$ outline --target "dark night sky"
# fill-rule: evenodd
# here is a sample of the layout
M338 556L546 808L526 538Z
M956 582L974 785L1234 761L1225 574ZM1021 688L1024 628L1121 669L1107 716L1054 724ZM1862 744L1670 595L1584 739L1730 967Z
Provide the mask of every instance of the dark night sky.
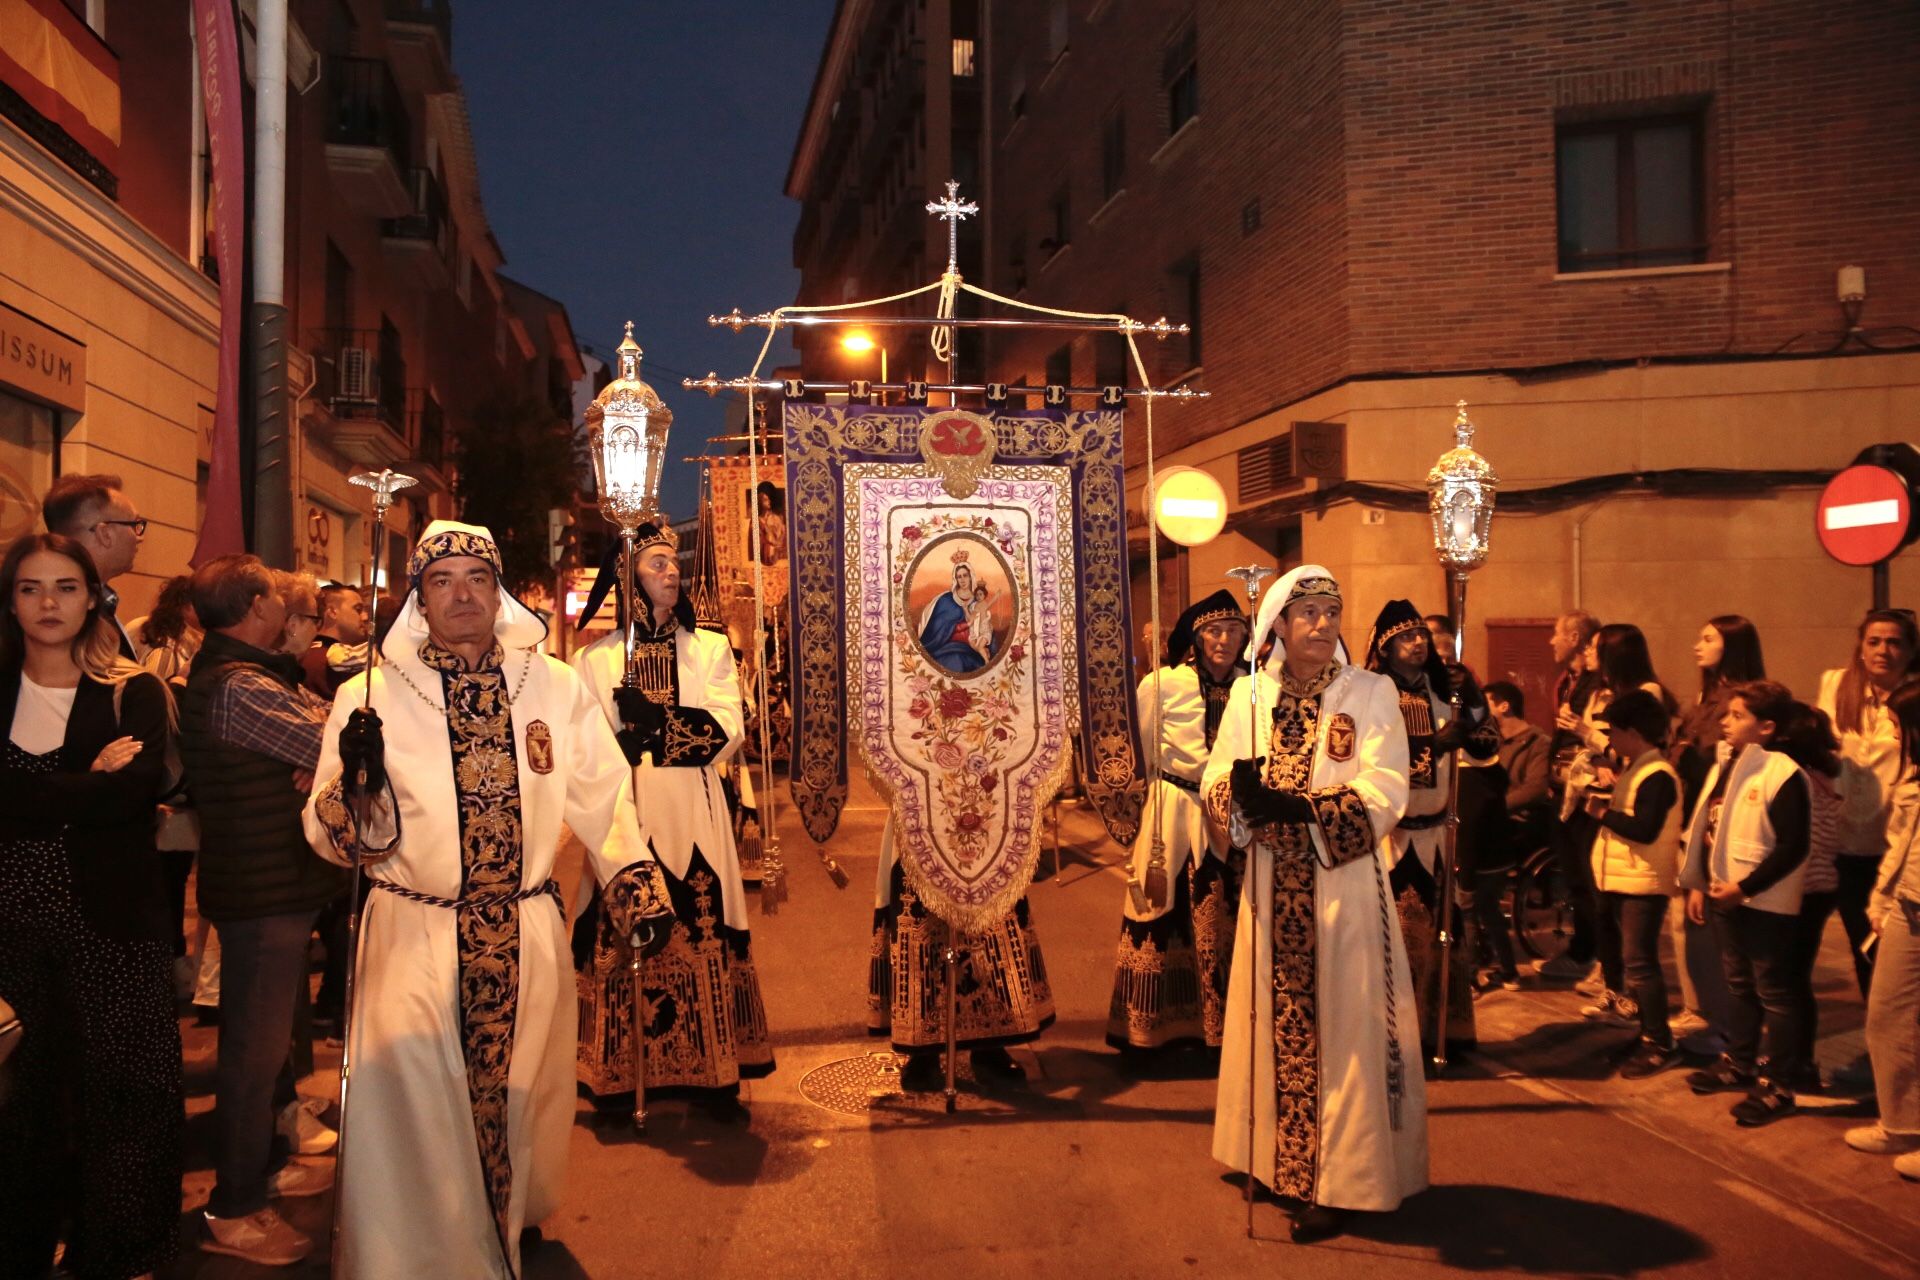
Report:
M798 205L783 194L783 183L833 8L833 0L712 0L708 3L614 0L459 0L454 9L454 61L467 95L488 218L507 257L505 273L564 302L579 340L610 356L628 318L645 353L643 376L664 396L675 416L662 502L676 518L694 514L698 469L678 463L723 427L724 400L679 389L681 374L746 374L765 334L711 329L705 317L738 306L749 313L793 301L798 279L789 257ZM769 365L792 357L783 342L770 354Z

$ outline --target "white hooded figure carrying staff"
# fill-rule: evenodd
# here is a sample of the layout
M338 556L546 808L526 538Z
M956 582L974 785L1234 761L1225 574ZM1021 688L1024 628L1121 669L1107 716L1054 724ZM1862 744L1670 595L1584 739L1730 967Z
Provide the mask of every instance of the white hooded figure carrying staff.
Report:
M305 820L307 837L321 855L344 864L359 850L391 850L365 869L371 889L360 933L356 993L350 1021L352 1141L344 1148L336 1276L517 1277L522 1232L558 1207L573 1117L576 1001L562 899L552 875L563 824L581 840L607 889L602 897L625 919L658 921L671 909L629 797L627 762L599 705L573 669L536 651L545 625L503 587L499 549L485 528L437 520L427 528L408 563L410 593L381 647L381 666L345 683L333 707ZM352 803L348 780L363 777L371 808Z
M1266 1184L1291 1212L1293 1240L1304 1243L1338 1233L1344 1210L1389 1211L1428 1185L1425 1093L1409 966L1387 888L1389 838L1406 804L1409 784L1405 733L1392 681L1348 664L1340 639L1341 591L1328 570L1310 564L1287 574L1264 598L1248 653L1255 662L1270 632L1274 649L1259 677L1236 680L1200 784L1210 820L1250 856L1234 943L1213 1146L1215 1159Z

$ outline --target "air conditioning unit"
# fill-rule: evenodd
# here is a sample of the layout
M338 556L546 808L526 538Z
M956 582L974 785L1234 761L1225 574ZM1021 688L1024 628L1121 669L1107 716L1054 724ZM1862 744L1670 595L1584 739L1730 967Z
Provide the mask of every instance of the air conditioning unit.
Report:
M338 352L336 401L360 403L368 403L377 399L377 368L372 351L359 347L344 347Z

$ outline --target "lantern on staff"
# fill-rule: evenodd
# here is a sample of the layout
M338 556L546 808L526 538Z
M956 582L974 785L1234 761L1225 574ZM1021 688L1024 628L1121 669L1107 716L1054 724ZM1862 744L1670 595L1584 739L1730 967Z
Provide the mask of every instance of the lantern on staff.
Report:
M1484 564L1489 554L1491 522L1499 480L1491 465L1472 447L1475 431L1462 400L1456 403L1455 446L1442 455L1428 474L1427 485L1434 549L1448 579L1449 610L1457 645L1465 640L1467 582L1470 573ZM1444 850L1435 876L1435 947L1437 952L1436 1045L1432 1059L1437 1070L1447 1067L1446 1033L1454 936L1453 919L1455 915L1453 881L1457 854L1459 815L1459 767L1457 761L1449 771L1449 788ZM1457 678L1448 695L1453 720L1466 713ZM1455 651L1454 661L1462 661L1465 654Z
M620 530L622 542L622 625L626 646L628 683L633 682L634 620L632 559L636 533L642 523L660 520L659 491L672 415L656 391L639 378L639 365L643 353L633 336L633 323L628 321L618 352L618 376L603 389L584 413L601 514Z
M1464 593L1465 576L1484 564L1489 552L1491 521L1499 482L1491 465L1473 447L1475 429L1468 417L1464 399L1456 405L1455 446L1442 455L1428 475L1427 486L1435 552L1460 593ZM1455 616L1456 628L1463 621Z

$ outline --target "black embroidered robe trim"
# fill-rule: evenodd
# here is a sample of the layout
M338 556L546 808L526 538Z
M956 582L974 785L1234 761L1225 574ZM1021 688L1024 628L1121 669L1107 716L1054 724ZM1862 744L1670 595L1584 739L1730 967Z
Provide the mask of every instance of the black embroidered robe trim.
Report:
M1173 878L1174 900L1170 910L1151 921L1123 920L1106 1040L1114 1048L1152 1049L1187 1041L1219 1048L1224 1038L1226 993L1237 921L1237 908L1246 861L1245 850L1230 848L1226 862L1209 855L1189 859L1184 874Z
M459 813L462 898L514 892L521 887L523 847L520 786L508 687L501 665L505 654L496 643L473 671L455 654L429 642L419 650L422 663L441 674ZM520 905L511 901L469 904L455 914L462 1045L479 1157L503 1255L510 1263L516 1242L508 1239L508 1210L513 1180L509 1144L508 1076L513 1048L520 980Z
M610 881L575 929L590 931L591 943L576 981L581 1029L577 1051L577 1078L600 1100L624 1095L634 1090L632 1035L634 1008L629 946L634 910L657 918L658 893L664 893L671 912L666 944L643 958L641 971L646 1015L646 1079L648 1088L725 1089L771 1074L775 1064L760 986L751 954L749 930L730 928L723 922L719 875L696 845L683 879L660 863L635 863Z
M666 767L697 767L709 764L725 749L728 739L725 729L707 709L677 705L664 708L665 723L659 764Z
M1012 910L991 925L960 937L955 985L957 1044L964 1050L1035 1040L1056 1018L1053 994L1026 897L1020 898ZM905 884L903 867L896 862L891 873L887 905L876 909L869 970L869 1035L887 1037L899 1053L945 1045L946 1040L944 952L948 926L928 911Z

